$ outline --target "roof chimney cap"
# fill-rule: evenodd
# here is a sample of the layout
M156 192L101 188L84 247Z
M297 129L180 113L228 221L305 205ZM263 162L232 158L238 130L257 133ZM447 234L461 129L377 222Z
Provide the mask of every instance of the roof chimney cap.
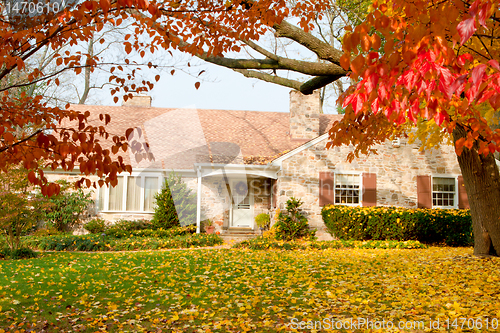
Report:
M125 100L122 105L122 106L135 107L151 107L151 105L152 97L148 95L144 94L136 94L131 97L129 97L126 102Z

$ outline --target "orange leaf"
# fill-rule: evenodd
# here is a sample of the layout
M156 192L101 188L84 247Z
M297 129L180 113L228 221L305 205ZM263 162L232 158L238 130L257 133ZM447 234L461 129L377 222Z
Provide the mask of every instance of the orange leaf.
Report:
M148 12L153 16L155 15L157 11L157 7L153 4L150 4L148 7Z
M196 82L195 84L195 88L198 89L199 89L200 85L200 82Z
M340 65L346 70L348 70L350 66L350 55L348 53L344 53L340 58Z
M351 63L350 65L351 69L355 74L359 74L361 71L361 70L365 64L365 60L363 56L362 55L358 55Z
M130 43L125 43L125 50L127 54L130 54L132 50L132 47Z
M36 176L34 171L30 171L28 174L28 179L30 183L35 184L36 184Z
M110 5L111 5L109 0L100 0L100 5L103 10L104 14L105 14L109 11Z
M380 48L381 44L381 39L377 34L373 34L371 37L372 47L374 50L378 50Z
M464 146L468 148L468 149L472 149L473 145L473 143L474 143L472 139L471 140L470 138L466 140L464 144Z
M368 52L370 50L371 46L371 39L368 35L364 34L363 35L361 38L361 47L364 52Z

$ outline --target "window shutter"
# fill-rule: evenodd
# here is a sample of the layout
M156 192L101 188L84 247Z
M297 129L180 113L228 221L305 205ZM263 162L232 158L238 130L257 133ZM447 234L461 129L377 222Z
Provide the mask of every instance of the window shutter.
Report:
M459 209L469 209L469 203L465 187L465 185L463 181L463 176L458 176L458 203Z
M277 204L277 180L273 180L272 183L272 208L276 208Z
M334 204L334 188L333 175L329 172L319 172L319 206L324 206L328 204Z
M362 203L363 207L376 206L377 202L376 181L376 174L374 173L363 173L363 192Z
M432 208L432 197L431 180L431 176L427 176L423 175L424 176L417 176L417 194L418 208Z

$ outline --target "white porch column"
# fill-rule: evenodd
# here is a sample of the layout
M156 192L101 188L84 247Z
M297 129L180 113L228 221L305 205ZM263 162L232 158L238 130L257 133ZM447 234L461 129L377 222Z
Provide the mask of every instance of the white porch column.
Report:
M197 167L197 182L198 180L197 187L197 217L196 224L197 226L196 233L200 234L201 218L201 188L202 190L201 183L202 179L200 167Z

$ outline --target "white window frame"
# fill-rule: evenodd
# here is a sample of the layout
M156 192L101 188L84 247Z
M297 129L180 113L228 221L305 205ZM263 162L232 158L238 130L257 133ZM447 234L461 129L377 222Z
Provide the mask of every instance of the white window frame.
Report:
M162 172L144 172L136 171L131 174L127 173L123 174L119 174L118 177L123 177L123 190L124 194L122 200L122 210L109 210L109 191L110 187L106 185L103 186L104 191L104 199L103 210L98 212L107 213L127 213L132 214L136 213L147 214L153 214L154 212L144 210L145 180L146 177L154 177L158 178L158 192L161 191L163 184L165 178ZM141 177L140 196L140 211L127 211L126 203L127 199L128 183L128 177ZM99 201L101 188L98 188L96 207L99 207L100 202Z
M362 206L363 192L363 181L362 172L354 172L350 171L352 172L338 172L334 173L333 186L333 197L334 205L356 206ZM359 176L359 199L358 203L336 203L336 187L337 183L336 181L337 177L336 176L339 175L355 175Z
M432 208L447 209L458 209L458 194L459 196L458 187L458 176L456 175L444 174L435 174L431 176L431 192ZM433 197L434 191L434 179L437 178L443 178L454 179L455 183L454 200L454 205L452 206L444 206L434 205L434 195Z

